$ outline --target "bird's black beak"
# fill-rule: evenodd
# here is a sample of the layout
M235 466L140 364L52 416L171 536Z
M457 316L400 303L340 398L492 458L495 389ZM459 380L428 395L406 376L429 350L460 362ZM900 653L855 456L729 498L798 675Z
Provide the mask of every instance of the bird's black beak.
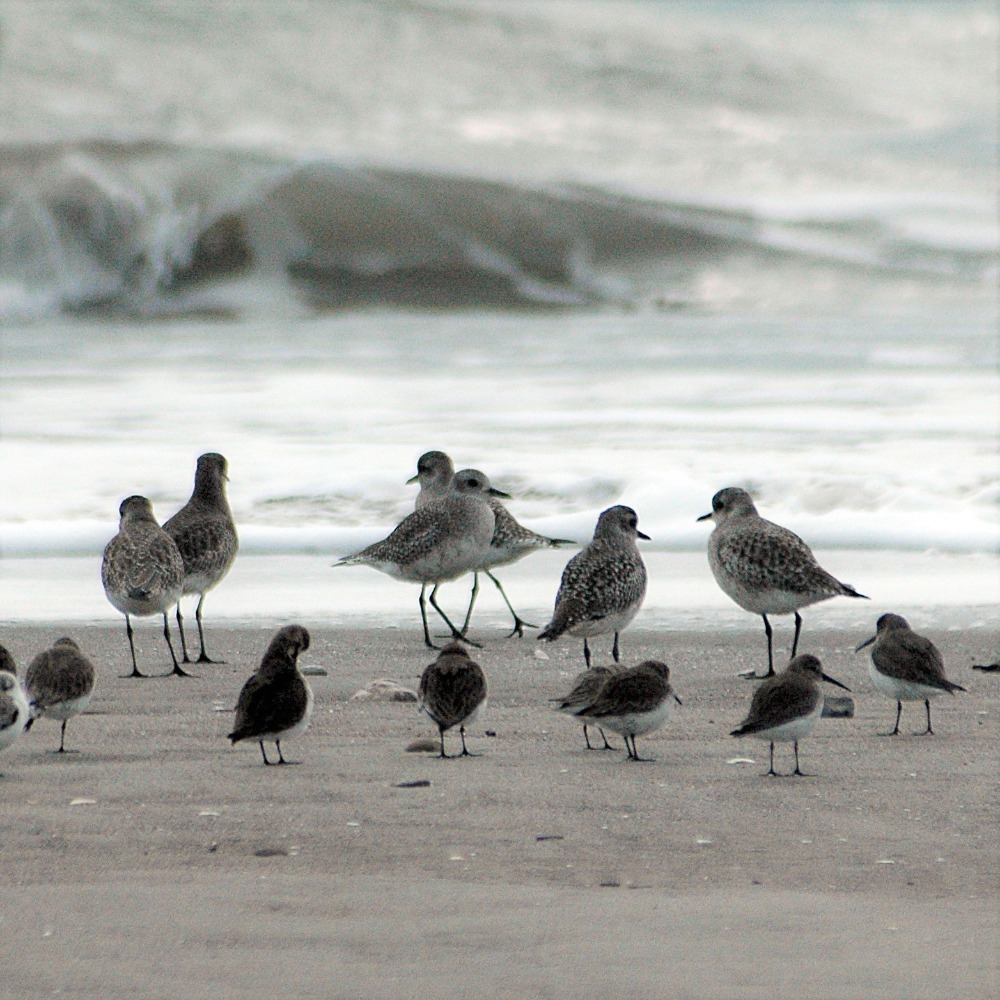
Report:
M683 705L683 703L680 697L674 693L674 698L678 705Z
M699 522L712 518L712 512L705 514L695 519Z
M512 499L511 495L503 491L497 489L493 487L490 487L487 492L491 495L497 497L509 499Z
M876 641L877 635L875 635L856 646L854 651L857 652L866 647L872 644Z
M637 537L644 540L651 540L649 536L641 531L640 532L637 528L636 533Z
M820 673L823 680L836 686L850 693L851 689L842 683L824 673Z
M410 485L419 482L419 474L418 474L406 480L406 485Z

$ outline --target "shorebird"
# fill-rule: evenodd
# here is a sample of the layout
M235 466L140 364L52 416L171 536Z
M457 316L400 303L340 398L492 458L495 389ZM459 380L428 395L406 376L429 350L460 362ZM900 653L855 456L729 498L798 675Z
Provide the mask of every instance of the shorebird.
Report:
M0 751L13 744L27 727L30 720L30 710L26 696L16 675L11 670L0 670Z
M595 666L586 669L576 676L570 691L566 696L549 699L558 703L555 710L571 715L583 718L583 731L587 749L602 749L591 745L589 740L588 725L586 718L580 715L580 710L585 709L592 705L604 684L612 674L621 668L604 666ZM609 743L603 729L597 726L604 741L604 749L611 750L617 749Z
M479 573L483 572L493 582L513 617L514 625L511 635L523 636L525 628L539 627L522 619L513 608L500 581L490 570L505 565L511 564L540 549L560 547L577 544L571 540L547 537L522 526L498 499L491 497L487 500L495 516L494 533L485 557L475 569L473 587L467 612L460 632L464 636L468 631L474 606L479 592ZM408 480L408 485L419 481L421 489L415 501L415 509L419 510L428 503L444 497L448 492L454 464L448 455L439 451L428 451L419 458L417 475Z
M110 603L125 616L133 667L130 677L146 677L137 669L131 616L163 615L164 633L173 664L173 673L182 676L190 676L178 663L170 638L167 612L180 598L184 574L183 561L174 541L160 526L155 519L150 501L146 497L133 495L121 502L119 532L104 549L101 574L105 592Z
M934 644L928 639L912 631L906 619L896 614L884 614L877 619L876 634L856 647L856 652L872 644L870 677L878 690L897 701L897 714L894 729L884 736L898 735L903 701L924 701L927 715L927 728L922 732L913 735L933 735L930 714L930 699L944 693L965 692L965 688L948 680L945 676L942 656Z
M699 517L699 521L711 519L716 525L708 541L708 556L711 569L720 588L739 606L763 617L768 649L768 672L763 677L774 676L772 630L767 616L794 613L795 627L791 656L795 658L802 622L799 609L838 595L868 599L850 585L840 582L818 564L808 545L792 531L760 517L749 492L730 486L716 493L712 501L712 512Z
M0 671L5 671L17 676L16 663L13 656L6 647L0 644Z
M592 703L579 709L575 714L611 729L624 737L629 760L648 761L654 758L643 758L638 753L635 741L636 735L646 735L663 725L669 717L674 703L682 704L669 682L669 668L662 661L646 660L634 667L613 672L601 687Z
M585 665L592 666L587 638L614 632L613 659L619 662L619 634L635 617L645 596L647 577L645 566L636 546L636 538L649 539L637 526L637 515L633 509L619 505L605 510L599 516L592 541L569 561L563 572L551 621L538 636L538 640L553 641L565 633L583 638Z
M238 536L226 495L225 485L228 480L228 461L218 453L205 453L198 458L193 492L188 502L175 514L164 523L163 528L175 541L184 565L182 595L199 594L196 616L200 645L199 663L213 663L206 651L202 619L202 610L206 593L220 582L232 566L238 551ZM183 663L190 663L183 627L181 603L178 599L176 617L181 639Z
M489 546L495 526L495 518L486 496L508 496L491 486L488 477L478 470L466 469L454 474L448 497L430 502L406 517L387 537L357 553L341 558L335 565L367 565L397 579L421 584L419 602L426 645L430 648L439 648L432 642L427 621L425 595L428 584L434 584L428 599L450 630L453 638L462 638L462 634L447 617L435 599L440 584L471 572Z
M765 681L755 690L747 718L729 734L736 737L750 736L770 743L770 767L766 775L778 776L774 766L774 742L792 742L794 747L796 775L804 775L799 766L798 746L799 740L811 734L823 710L824 698L817 682L823 680L850 692L848 687L824 673L819 659L811 654L803 654L794 658L783 671Z
M441 744L440 754L442 758L461 756L476 756L468 751L465 742L465 726L476 718L487 702L487 682L482 668L468 656L468 652L460 642L453 641L442 649L436 660L425 668L421 677L418 690L418 706L438 725ZM449 755L445 752L444 732L458 725L462 744L461 754Z
M36 718L47 716L62 721L59 753L67 752L64 745L66 727L69 719L83 712L93 693L96 679L96 671L90 659L80 651L78 644L72 638L64 637L57 640L51 649L39 653L28 667L25 676L25 688L31 710L31 719L26 728L30 728Z
M308 727L313 708L313 692L296 664L299 654L309 648L310 638L308 631L300 625L289 625L279 630L270 643L257 670L244 684L237 701L234 728L227 736L234 745L241 740L253 740L259 742L264 765L301 763L287 760L282 755L281 742L301 734ZM278 762L268 760L264 745L264 741L276 743Z

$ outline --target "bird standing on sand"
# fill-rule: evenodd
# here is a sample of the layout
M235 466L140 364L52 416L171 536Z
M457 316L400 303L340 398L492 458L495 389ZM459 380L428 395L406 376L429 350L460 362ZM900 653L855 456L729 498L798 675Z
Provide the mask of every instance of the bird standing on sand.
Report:
M638 754L635 741L636 736L648 734L661 726L668 720L674 703L681 704L669 681L669 669L663 661L647 660L634 667L613 672L601 687L592 703L579 709L575 714L611 729L624 737L629 760L650 761Z
M868 599L849 585L842 583L820 567L807 544L795 533L760 516L749 493L741 488L729 487L716 493L712 501L712 512L699 517L699 521L711 519L716 525L708 541L708 556L711 569L720 587L739 607L763 617L768 649L768 671L765 677L774 676L772 630L768 616L795 613L795 629L790 657L795 658L802 622L798 609L838 595Z
M563 572L551 621L538 636L538 640L553 641L565 633L583 638L585 665L592 666L587 638L614 632L613 659L619 662L619 634L635 617L644 599L647 581L646 569L636 545L637 537L648 541L649 537L637 529L637 514L631 507L619 505L605 510L599 516L592 541L569 561Z
M30 728L35 719L44 716L62 720L59 753L67 752L64 746L66 726L69 719L83 712L92 695L96 680L96 671L90 659L80 651L78 644L72 638L64 637L57 640L51 648L37 655L27 669L25 676L25 687L32 715L27 728Z
M462 634L447 617L435 600L440 584L472 571L488 549L495 525L495 517L487 501L488 496L508 496L491 486L488 477L478 470L466 469L453 475L449 493L445 498L430 502L406 517L387 537L357 553L341 558L335 565L367 565L397 579L421 584L419 602L426 646L437 649L431 638L426 615L425 593L428 584L434 584L428 599L450 630L454 638L462 638Z
M131 616L163 615L164 633L173 664L173 673L182 676L192 676L180 667L171 644L167 612L180 598L184 574L183 562L174 540L157 524L150 501L146 497L133 495L121 502L119 532L105 547L102 564L102 580L107 598L114 607L125 615L133 668L129 677L147 677L137 669Z
M468 751L465 741L465 726L476 718L487 702L487 684L485 675L479 664L472 660L462 643L453 641L444 647L435 661L426 667L421 677L418 689L418 707L438 725L441 744L440 756L444 758L462 756L476 756ZM462 744L461 754L449 755L445 752L444 732L458 725Z
M799 766L798 741L811 734L823 711L824 697L818 685L821 680L849 691L848 687L824 673L819 659L811 654L803 654L794 658L783 671L766 680L755 690L747 718L729 734L736 737L750 736L770 742L770 767L766 775L779 776L774 767L774 742L792 742L794 747L796 775L804 775Z
M164 523L163 528L175 541L184 564L183 595L199 594L196 616L200 645L199 663L213 663L206 651L202 619L202 610L206 593L220 582L232 566L238 551L238 536L226 495L225 485L228 480L228 461L218 453L205 453L198 458L193 492L188 502L175 514ZM191 663L186 647L180 600L177 601L176 617L181 639L183 663Z
M590 744L587 718L580 712L593 704L603 686L612 673L622 668L605 666L594 666L583 671L574 678L573 686L567 695L549 700L557 702L556 710L569 715L577 716L583 720L583 730L587 749L603 749ZM604 741L604 749L609 750L617 749L610 744L603 730L598 727Z
M299 654L309 648L310 638L308 631L300 625L290 625L279 630L270 643L257 670L244 684L237 701L234 728L227 736L234 745L241 740L254 740L259 743L264 765L301 763L285 760L281 750L281 741L293 738L307 729L313 709L313 692L296 664ZM264 741L275 742L278 755L277 762L269 761L264 746Z
M856 647L856 652L872 644L870 676L877 689L897 702L897 714L894 729L883 736L898 735L903 701L925 701L927 726L923 732L914 735L934 735L931 724L929 699L944 693L965 692L965 688L945 678L943 658L934 644L928 639L912 631L906 619L896 614L884 614L877 619L876 634Z
M0 673L0 751L13 744L27 727L30 720L30 710L26 696L15 673L4 668Z
M576 544L570 540L551 538L537 533L521 525L498 499L489 496L488 502L495 516L495 526L490 545L482 561L475 567L473 587L468 609L460 632L464 636L467 632L479 590L479 573L484 572L495 585L513 617L514 627L510 635L523 636L524 627L533 628L539 627L521 619L512 606L501 583L490 569L516 562L532 552L546 548L556 548ZM454 465L448 455L439 451L428 451L418 459L417 474L407 483L419 482L421 487L415 502L415 509L419 510L428 503L447 495Z

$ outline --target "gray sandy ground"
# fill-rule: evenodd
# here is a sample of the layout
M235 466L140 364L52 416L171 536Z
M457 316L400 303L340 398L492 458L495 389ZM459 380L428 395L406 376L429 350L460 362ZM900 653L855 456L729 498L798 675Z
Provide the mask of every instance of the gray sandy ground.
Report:
M925 631L943 650L949 675L970 692L933 702L935 738L908 735L922 726L923 705L905 706L901 737L881 740L895 709L867 680L867 656L850 651L865 636L809 630L802 646L855 691L855 719L824 719L800 750L808 778L766 779L767 744L727 736L744 715L753 687L735 672L761 664L758 630L718 633L628 631L623 638L625 662L665 658L683 703L663 729L638 743L656 763L627 763L624 752L585 751L580 725L554 711L547 699L563 693L582 666L581 642L542 645L486 632L486 648L474 652L490 680L490 707L467 736L476 759L443 760L404 749L436 729L411 703L358 702L349 696L376 677L392 677L412 687L431 658L415 628L370 631L312 628L313 643L301 665L324 667L329 675L310 677L317 704L309 733L283 747L302 766L264 768L256 745L228 746L234 698L276 628L214 627L212 651L228 663L199 666L197 679L125 680L129 652L120 626L14 626L0 632L20 664L62 634L72 634L98 666L98 686L87 712L71 722L74 755L57 755L58 726L44 719L0 757L4 886L0 923L1 996L21 997L423 997L989 997L998 991L997 739L1000 679L970 668L996 658L998 631ZM169 671L159 633L147 621L137 637L143 665ZM790 770L790 748L777 747L778 769Z

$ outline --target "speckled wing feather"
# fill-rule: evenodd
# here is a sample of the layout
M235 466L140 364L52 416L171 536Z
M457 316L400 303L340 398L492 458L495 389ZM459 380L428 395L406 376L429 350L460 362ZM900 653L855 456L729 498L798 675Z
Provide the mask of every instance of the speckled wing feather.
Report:
M936 646L928 639L908 629L894 629L880 637L871 654L877 669L886 676L936 687L946 691L961 689L944 677L944 662Z
M58 643L53 647L37 655L27 669L24 683L30 699L42 711L51 704L81 698L90 693L94 686L96 674L92 662L77 649L67 644Z
M419 684L418 695L420 706L442 728L447 729L462 722L483 702L487 694L486 679L479 665L465 656L441 656L424 671Z
M235 559L238 548L238 538L232 524L224 517L201 517L184 522L172 519L164 525L164 530L173 537L183 561L185 574L220 578L230 567Z
M667 681L652 671L629 671L612 676L603 686L594 704L585 710L585 714L592 719L599 719L607 716L646 712L651 710L661 703L668 686Z
M183 575L182 561L174 543L159 527L137 524L115 536L106 548L102 564L102 576L113 589L134 599L140 599L163 592L179 585Z
M385 561L399 562L405 554L406 563L413 562L433 552L447 534L448 522L437 516L437 506L441 501L435 501L409 515L384 539L341 561L346 564Z
M806 716L815 708L816 699L824 697L815 685L783 673L764 681L754 693L747 719L733 732L742 735L748 735L772 728L778 724Z

